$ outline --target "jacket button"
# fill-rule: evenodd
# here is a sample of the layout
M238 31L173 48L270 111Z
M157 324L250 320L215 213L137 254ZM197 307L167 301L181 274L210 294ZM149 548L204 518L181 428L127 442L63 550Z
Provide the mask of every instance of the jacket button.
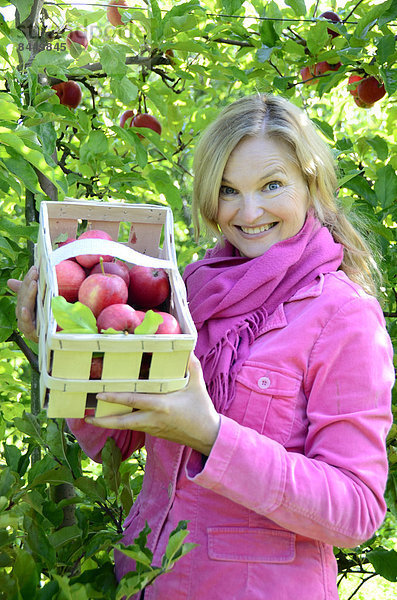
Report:
M269 378L265 376L258 378L258 387L262 389L266 389L270 386L270 382L271 383Z
M169 499L171 499L173 491L173 487L172 483L169 483L167 490Z

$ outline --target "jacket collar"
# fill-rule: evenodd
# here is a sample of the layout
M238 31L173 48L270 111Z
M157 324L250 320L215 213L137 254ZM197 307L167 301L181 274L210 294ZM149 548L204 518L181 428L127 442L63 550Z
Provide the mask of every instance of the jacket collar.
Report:
M322 292L324 283L324 275L322 274L316 278L315 282L307 285L298 290L290 299L285 302L281 303L267 319L261 332L261 334L265 333L270 330L284 328L288 323L284 308L284 304L308 298L320 296Z

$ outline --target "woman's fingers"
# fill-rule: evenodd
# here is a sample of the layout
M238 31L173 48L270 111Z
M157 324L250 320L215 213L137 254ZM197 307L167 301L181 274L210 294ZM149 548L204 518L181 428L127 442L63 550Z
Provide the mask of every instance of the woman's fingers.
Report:
M33 266L29 270L24 279L21 281L14 279L9 279L7 283L10 289L17 293L16 315L17 319L18 327L23 334L29 339L36 342L38 341L35 320L38 275L37 268Z

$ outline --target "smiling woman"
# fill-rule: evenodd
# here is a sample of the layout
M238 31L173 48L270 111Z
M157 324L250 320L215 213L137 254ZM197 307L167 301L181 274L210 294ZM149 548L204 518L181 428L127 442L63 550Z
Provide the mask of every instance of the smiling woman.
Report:
M261 255L274 244L298 233L304 223L308 206L308 186L294 160L292 160L288 147L284 142L271 139L265 139L261 136L247 136L236 147L230 155L223 174L219 195L217 222L225 238L239 250L241 255L252 258ZM248 170L245 165L251 165Z
M335 196L336 178L332 155L302 111L282 98L260 95L242 99L225 109L203 135L196 150L193 206L197 235L201 222L220 240L202 259L187 266L184 275L190 311L198 332L197 344L189 364L189 382L184 389L165 394L108 393L100 399L130 407L128 414L67 420L70 428L86 453L98 462L107 437L113 437L125 460L144 442L148 454L142 490L125 523L124 543L131 545L147 522L151 530L148 540L155 564L160 564L170 535L180 520L189 520L189 541L196 547L177 562L172 571L145 589L145 600L275 600L295 597L316 600L337 600L335 546L354 547L369 539L382 522L386 511L384 495L388 466L385 440L392 421L391 390L394 380L392 349L381 309L373 294L375 287L368 264L371 256L364 242L340 210ZM21 329L31 335L36 274L30 272L19 288L17 312ZM133 559L115 551L117 578L136 569Z

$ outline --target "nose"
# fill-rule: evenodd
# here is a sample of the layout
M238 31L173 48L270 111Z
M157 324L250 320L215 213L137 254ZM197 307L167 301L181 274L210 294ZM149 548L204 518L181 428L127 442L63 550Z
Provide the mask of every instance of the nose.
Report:
M260 200L255 193L248 193L243 195L243 196L239 212L240 217L243 219L245 224L251 224L258 220L263 214L264 208L261 204Z

